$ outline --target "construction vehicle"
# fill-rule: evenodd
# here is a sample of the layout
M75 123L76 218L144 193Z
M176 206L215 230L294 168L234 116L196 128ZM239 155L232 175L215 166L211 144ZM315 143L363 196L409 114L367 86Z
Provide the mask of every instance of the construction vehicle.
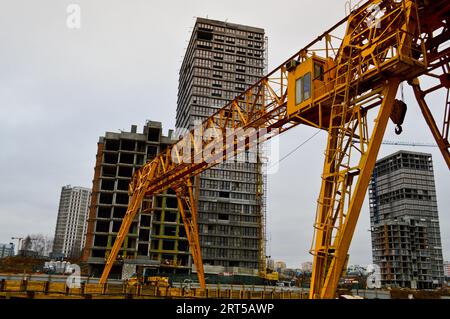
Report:
M314 257L310 294L310 298L336 298L336 290L348 257L348 251L371 176L389 119L395 124L396 133L401 133L406 107L405 103L396 99L398 88L404 82L411 85L421 112L449 168L450 162L448 135L450 120L450 49L448 45L450 38L450 2L445 0L370 0L355 7L350 14L306 46L282 64L205 120L201 126L201 130L213 129L222 133L221 137L212 142L186 138L181 139L135 173L129 188L130 199L128 209L114 244L108 257L100 283L105 283L144 196L152 196L170 188L176 192L178 203L201 287L205 288L205 279L199 241L195 200L192 181L195 176L217 164L231 154L236 155L250 149L252 143L246 138L241 148L229 129L256 129L263 138L256 142L261 143L298 125L306 125L325 131L328 136L314 227L314 238L310 252ZM426 101L428 94L446 91L446 99L443 104L444 123L439 127ZM211 149L222 144L222 151L203 154L204 148ZM184 161L183 158L202 158L202 161ZM427 88L422 88L421 82L427 84ZM194 136L193 130L186 137ZM421 81L426 78L433 81Z
M269 285L276 285L279 280L279 274L277 271L266 268L268 269L260 271L259 270L258 275L264 280L264 284Z
M127 280L128 285L133 286L137 285L150 286L167 287L171 287L172 285L170 278L167 276L148 276L144 270L144 274L142 275L135 273Z

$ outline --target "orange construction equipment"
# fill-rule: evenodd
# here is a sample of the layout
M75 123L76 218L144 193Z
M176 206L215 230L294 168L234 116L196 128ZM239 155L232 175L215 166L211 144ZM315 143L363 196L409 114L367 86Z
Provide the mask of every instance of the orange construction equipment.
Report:
M191 179L195 176L220 162L230 154L235 155L250 148L250 139L246 137L241 148L229 130L265 129L263 137L271 138L275 131L280 134L300 124L314 127L328 132L321 187L316 215L314 240L311 251L314 256L310 298L334 298L338 283L348 258L348 251L371 175L389 119L393 120L400 132L404 116L405 106L395 100L398 88L403 81L411 84L425 120L432 132L449 168L450 162L448 137L450 110L449 93L449 38L450 2L446 0L370 0L356 8L345 18L203 122L201 130L213 130L220 133L221 138L212 142L196 139L194 130L190 132L190 138L184 138L142 167L134 176L129 188L130 204L113 247L108 257L100 283L105 283L112 266L144 196L157 194L169 188L175 190L201 287L205 287L205 283L197 223L197 216ZM438 126L425 100L426 96L439 90L447 90L442 131ZM421 88L419 78L431 77L438 84L426 89ZM203 160L181 161L185 158ZM221 151L210 151L216 147Z

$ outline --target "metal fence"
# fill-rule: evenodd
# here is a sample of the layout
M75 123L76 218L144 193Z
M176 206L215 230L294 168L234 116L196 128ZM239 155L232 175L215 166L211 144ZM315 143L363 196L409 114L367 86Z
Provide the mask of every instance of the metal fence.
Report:
M243 286L239 287L228 287L225 289L221 289L220 285L204 289L198 288L169 287L137 285L131 286L126 283L118 284L109 283L102 285L94 283L81 283L80 288L69 288L65 282L38 281L20 280L8 280L2 279L0 282L0 297L5 298L38 298L42 299L59 298L82 299L128 299L165 298L207 298L230 299L308 299L307 293L289 290L273 287L264 287L258 290Z

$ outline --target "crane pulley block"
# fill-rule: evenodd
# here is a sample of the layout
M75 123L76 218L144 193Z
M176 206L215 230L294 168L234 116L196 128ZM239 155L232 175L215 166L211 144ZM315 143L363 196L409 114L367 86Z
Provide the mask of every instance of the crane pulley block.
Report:
M407 109L407 104L400 100L395 99L393 107L390 117L390 118L394 124L396 124L395 132L397 135L401 134L403 130L401 125L403 124L405 117Z

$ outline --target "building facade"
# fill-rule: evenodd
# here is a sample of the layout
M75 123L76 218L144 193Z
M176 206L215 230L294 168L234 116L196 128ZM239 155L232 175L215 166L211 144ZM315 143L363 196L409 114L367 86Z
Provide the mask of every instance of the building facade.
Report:
M91 191L89 188L68 185L62 187L60 198L53 248L53 254L63 254L65 257L76 258L80 257L81 252L85 244L86 226L86 222L88 214Z
M10 244L0 244L0 258L11 257L15 255L14 248L14 244L12 243L8 243Z
M381 273L382 285L387 286L426 289L437 287L443 283L444 275L442 250L432 158L430 154L400 151L377 161L369 186L369 194L373 263L381 267Z
M444 274L447 280L449 280L450 278L450 261L445 261L444 264Z
M262 77L265 70L265 35L263 29L201 18L197 18L180 71L176 123L177 128L192 129L195 121L202 121L240 94ZM263 180L261 164L247 159L247 161L222 163L200 174L200 192L198 204L198 219L201 249L206 272L210 269L224 267L247 269L257 269L260 258L261 245L264 240L264 204L256 195L258 184Z
M282 273L284 269L288 268L287 267L286 262L282 261L276 261L275 264L275 269L278 273Z
M88 221L87 242L83 255L83 260L88 263L90 273L97 276L101 275L105 264L105 260L110 252L127 210L129 200L128 191L128 186L134 173L144 164L152 159L159 153L174 143L171 130L168 136L162 135L162 126L161 122L147 121L142 131L138 133L136 124L132 126L130 132L107 132L99 139L93 181L93 190ZM140 210L131 226L123 247L111 272L110 278L126 277L128 265L134 272L138 266L166 272L188 272L191 264L189 253L189 248L184 227L178 209L176 195L170 190L164 193L151 198L145 198Z
M312 262L308 262L310 261L306 262L303 262L301 265L301 270L305 272L311 273L312 272L312 268L313 266Z

